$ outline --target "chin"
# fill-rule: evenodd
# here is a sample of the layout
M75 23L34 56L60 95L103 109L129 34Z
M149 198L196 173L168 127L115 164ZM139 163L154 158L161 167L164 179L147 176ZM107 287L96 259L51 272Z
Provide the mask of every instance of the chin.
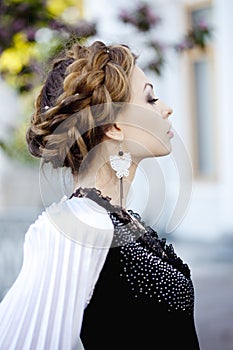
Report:
M166 153L167 155L171 153L172 149L172 146L170 142L169 143L166 147Z
M165 156L170 154L172 150L171 146L168 147L162 151L158 154L155 156L160 157Z

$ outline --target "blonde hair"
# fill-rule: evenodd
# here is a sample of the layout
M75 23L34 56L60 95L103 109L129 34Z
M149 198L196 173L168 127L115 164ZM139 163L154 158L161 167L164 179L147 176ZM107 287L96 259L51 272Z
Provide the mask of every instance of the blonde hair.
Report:
M136 57L126 45L112 45L107 47L103 42L95 41L91 46L75 44L60 57L53 62L51 70L35 102L35 111L31 119L31 123L27 131L26 137L29 151L33 156L43 158L44 162L51 162L54 168L61 167L70 167L73 174L77 174L81 162L92 148L102 141L106 129L109 125L113 124L120 107L116 102L130 102L130 77L135 64Z

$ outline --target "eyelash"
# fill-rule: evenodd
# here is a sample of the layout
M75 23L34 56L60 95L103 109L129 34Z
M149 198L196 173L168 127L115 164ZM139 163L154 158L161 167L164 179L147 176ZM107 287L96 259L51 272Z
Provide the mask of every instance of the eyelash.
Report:
M154 104L160 99L156 98L149 98L148 103L153 104Z

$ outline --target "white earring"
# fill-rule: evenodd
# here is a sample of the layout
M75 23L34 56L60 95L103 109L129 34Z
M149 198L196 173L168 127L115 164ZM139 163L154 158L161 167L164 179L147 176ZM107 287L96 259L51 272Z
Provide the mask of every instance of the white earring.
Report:
M122 208L123 190L123 179L124 175L126 178L129 174L129 169L132 163L132 160L131 155L128 151L128 153L124 153L122 150L121 146L120 144L120 149L117 155L110 156L110 164L112 169L116 172L116 176L120 179L120 203Z

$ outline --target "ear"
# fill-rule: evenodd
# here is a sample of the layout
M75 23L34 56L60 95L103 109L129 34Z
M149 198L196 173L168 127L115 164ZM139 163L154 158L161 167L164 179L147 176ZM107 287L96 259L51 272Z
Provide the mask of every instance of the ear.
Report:
M115 124L111 124L105 131L105 135L109 138L118 141L123 141L124 139L124 134L122 129L119 125Z

